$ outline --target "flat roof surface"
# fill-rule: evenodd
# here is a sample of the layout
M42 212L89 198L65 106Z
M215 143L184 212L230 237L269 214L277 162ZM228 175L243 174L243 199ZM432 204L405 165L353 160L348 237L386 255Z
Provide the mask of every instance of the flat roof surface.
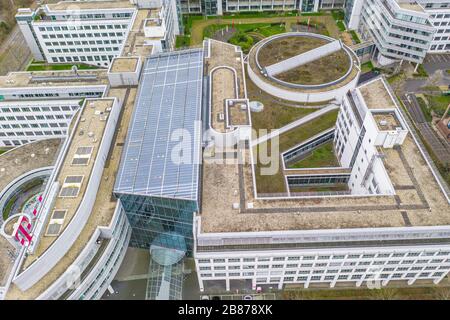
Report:
M26 72L12 72L4 76L0 76L0 90L4 88L27 87L50 87L67 86L100 85L108 83L107 73L107 69L96 69L92 70L78 70L78 76L76 76L73 71L48 71Z
M450 207L429 168L420 154L412 138L409 133L401 149L383 149L385 166L395 189L396 196L330 197L323 198L266 200L254 199L251 168L248 163L240 168L237 162L229 164L219 164L205 163L203 169L201 233L297 230L389 227L446 225L450 224ZM240 204L240 210L233 209L234 202ZM247 150L245 154L247 160L249 155ZM240 201L241 196L245 201Z
M396 1L400 8L413 11L420 12L424 13L424 10L416 1L412 0L407 2L403 0L396 0Z
M225 115L226 115L225 99L246 98L244 75L242 68L242 52L237 50L236 46L226 43L210 39L208 43L210 54L206 59L205 74L210 75L211 97L211 112L210 116L212 128L219 132L227 132Z
M246 149L235 150L244 158L243 164L239 164L237 159L229 159L224 163L214 163L204 158L202 188L201 233L298 230L389 227L450 225L450 206L414 140L409 132L404 143L396 149L377 148L382 156L382 160L395 190L395 195L371 196L345 196L313 198L255 199L253 177L250 161L250 150ZM375 106L379 109L396 108L396 102L391 97L381 77L359 88L369 107ZM240 209L233 209L238 204Z
M61 227L60 232L56 235L46 235L47 228L50 223L50 219L44 227L39 245L36 249L34 254L28 255L23 265L23 270L27 267L51 246L51 245L65 229L75 215L82 200L83 200L85 193L97 155L107 121L101 119L110 113L106 109L113 106L114 99L87 99L81 114L80 120L76 125L73 132L73 137L57 176L56 179L60 185L60 189L51 209L50 216L54 210L65 210L64 222ZM61 197L67 177L81 177L81 182L76 196L66 197ZM89 160L86 165L73 165L72 162L79 147L91 147L92 149ZM77 121L75 116L73 121Z
M294 92L311 93L324 92L336 89L344 86L353 80L357 76L359 72L359 68L355 66L358 60L355 54L349 49L348 50L352 60L351 65L351 70L347 76L342 80L336 83L321 87L321 86L314 87L308 88L310 87L293 87L279 83L279 82L272 79L263 75L258 67L256 60L256 55L258 48L264 45L264 41L260 41L251 49L247 57L248 62L246 67L252 69L256 76L261 80L275 87ZM326 70L326 68L318 68L317 70L318 72ZM323 77L323 71L319 76ZM315 64L312 61L311 64Z
M176 198L191 200L197 200L198 192L199 159L201 134L199 121L201 116L203 65L203 49L192 49L151 56L146 60L140 85L136 104L123 153L114 191L118 193L127 193ZM190 155L182 162L177 151L180 147Z
M112 219L117 202L112 196L114 181L114 176L118 169L120 157L122 152L125 139L135 100L137 90L133 88L126 89L122 88L113 88L108 93L108 97L116 97L125 103L122 108L122 115L116 127L117 134L112 144L114 147L110 153L106 161L96 199L92 212L85 226L74 244L67 253L55 266L52 270L45 275L42 279L29 289L25 291L21 291L16 285L12 284L7 294L6 298L11 300L24 299L34 299L44 292L54 281L60 277L75 260L85 247L86 244L94 233L98 226L108 226Z
M389 130L389 131L396 130L396 128L402 127L394 112L376 112L378 113L373 112L372 115L376 123L378 128L380 131L384 131Z
M136 7L129 1L103 1L96 0L92 1L61 1L57 3L51 4L47 4L47 7L52 10L64 10L71 9L73 10L77 8L82 10L93 9L111 9L132 8Z
M360 92L368 109L395 109L396 107L395 103L392 98L383 81L381 77L376 80L372 81L357 88Z
M128 57L130 58L124 57L119 57L114 59L110 70L112 72L135 72L139 59L140 58L134 57Z
M11 245L7 239L0 235L0 287L5 285L11 272L15 259L14 257L17 253L15 247Z
M7 185L22 175L35 169L46 167L54 165L63 139L56 138L58 139L48 139L40 140L17 147L1 155L0 156L0 191L4 189Z
M145 19L151 16L155 10L143 9L139 9L137 13L132 27L125 42L122 54L123 57L132 55L133 56L147 57L152 53L153 47L152 45L147 45L145 35L143 31L143 27Z

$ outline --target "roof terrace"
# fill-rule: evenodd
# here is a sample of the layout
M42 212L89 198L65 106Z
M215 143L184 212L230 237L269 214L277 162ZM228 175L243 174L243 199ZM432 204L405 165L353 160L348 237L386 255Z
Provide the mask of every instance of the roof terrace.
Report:
M117 203L111 195L113 190L114 178L119 166L120 158L125 140L129 122L132 114L137 90L133 88L128 89L119 88L108 91L108 97L116 97L120 101L124 101L124 105L122 108L122 115L119 122L116 127L116 133L115 140L111 144L115 146L110 152L106 161L96 199L92 211L87 222L81 231L76 241L65 255L57 263L51 270L34 285L26 291L22 291L14 284L12 284L6 298L11 300L24 299L34 299L44 292L54 281L60 277L75 260L82 251L87 243L91 238L95 230L100 226L109 226Z
M48 249L57 238L65 229L76 213L80 204L84 197L91 175L95 161L103 135L109 113L114 103L114 99L105 99L93 100L87 99L83 108L78 122L73 131L71 141L61 167L60 166L56 180L61 187L58 195L53 204L51 216L62 211L63 223L56 225L51 223L52 219L49 220L44 228L44 233L34 254L28 256L23 265L24 270Z
M73 71L50 71L28 72L13 72L9 73L5 76L0 76L0 88L31 87L45 87L50 85L55 86L59 85L64 86L76 86L89 85L108 84L107 72L106 69L94 69L92 70L79 70L76 75Z
M368 109L395 109L396 107L395 103L389 92L386 87L381 77L376 80L369 82L357 88L360 92Z
M57 3L47 4L46 6L52 11L61 11L70 9L72 10L76 9L81 10L88 10L111 9L134 8L136 6L130 2L132 1L124 1L118 0L120 1L61 1Z

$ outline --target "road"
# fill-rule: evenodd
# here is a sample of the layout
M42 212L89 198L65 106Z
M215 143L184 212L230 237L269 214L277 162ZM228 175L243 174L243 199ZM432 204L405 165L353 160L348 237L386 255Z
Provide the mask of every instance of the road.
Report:
M414 94L407 93L400 98L411 115L416 126L429 146L432 148L436 156L443 164L447 163L450 164L450 143L447 141L439 137L439 136L432 128L430 123L426 122L426 119L421 110L418 102Z
M409 79L405 81L404 92L414 92L418 93L423 92L422 87L429 86L435 86L450 85L450 74L445 71L450 70L450 54L428 54L424 60L423 65L429 76L427 78L413 79Z

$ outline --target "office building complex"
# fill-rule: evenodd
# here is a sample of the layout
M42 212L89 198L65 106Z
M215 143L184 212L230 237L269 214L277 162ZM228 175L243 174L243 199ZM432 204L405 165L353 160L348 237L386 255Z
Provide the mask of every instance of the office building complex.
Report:
M138 1L137 5L129 1L62 1L58 3L44 5L35 10L27 9L19 9L16 19L21 30L36 60L52 63L82 63L104 67L108 67L112 59L121 54L135 20L145 12L145 26L143 30L148 41L146 44L154 46L156 50L169 49L173 48L175 35L179 33L176 7L173 1L165 0L163 1Z
M88 71L81 71L76 74L70 71L55 75L50 72L33 73L29 72L14 72L0 78L0 146L18 146L35 140L56 137L61 138L67 136L67 131L73 116L79 109L85 98L102 97L107 87L106 71L102 70L92 70ZM49 82L54 84L49 86Z
M345 21L348 28L358 30L364 40L373 40L377 49L373 54L381 65L386 65L395 61L406 60L420 65L428 52L445 52L450 49L448 33L450 29L446 26L450 25L450 8L448 3L439 2L421 1L385 0L381 1L375 0L350 0L345 4Z
M181 13L202 13L206 15L221 15L224 13L254 11L291 11L298 10L304 12L316 12L320 10L340 9L344 4L344 0L281 0L259 1L219 0L180 0Z
M199 48L171 50L178 28L176 1L139 1L133 2L77 2L80 12L74 16L87 20L67 33L80 39L86 28L97 26L100 34L94 41L103 41L101 27L121 43L108 55L85 54L83 44L83 54L65 55L46 45L43 36L66 40L62 28L71 16L61 13L75 2L61 2L18 14L19 24L33 52L49 62L80 62L99 65L100 69L56 71L15 72L0 78L0 146L15 146L0 156L0 211L7 212L0 217L0 299L101 299L112 282L129 246L150 251L146 299L181 299L186 257L193 258L200 292L299 287L437 284L450 272L450 192L383 76L362 82L360 60L350 47L331 37L305 32L290 32L261 39L245 56L238 46L207 38ZM433 43L436 30L422 4L388 0L347 1L347 23L373 42L380 65L400 59L419 63ZM211 11L253 10L252 4L199 2L200 12ZM334 6L344 7L343 1L304 1L282 4L310 12ZM302 166L301 162L322 146L328 146L333 159L325 165ZM308 108L308 112L294 119L279 119L278 106Z
M376 283L382 286L392 282L406 284L440 282L450 271L450 249L448 219L450 211L448 190L407 123L389 86L383 78L377 78L349 90L342 100L336 125L303 140L287 145L286 141L290 131L279 133L280 151L279 170L269 175L265 185L258 150L265 141L270 140L274 143L276 134L271 134L243 144L237 142L224 148L217 145L205 149L203 169L201 210L195 221L195 257L200 289L207 292L218 287L232 291L243 286L250 290L273 287L280 289L294 284L308 287L327 284L331 287L338 285L357 286ZM327 141L332 141L340 166L321 168L293 168L291 164ZM209 77L215 99L235 99L232 88L227 92L220 86L214 93L214 83L221 80L212 73ZM220 58L228 45L209 41L209 66L216 55L224 66L225 60ZM230 153L232 149L236 154L219 163L210 160L213 155ZM238 83L245 83L238 65L234 64L235 72L231 73ZM327 187L341 185L341 191L320 191ZM250 57L246 68L254 68ZM277 183L281 189L271 191ZM252 94L244 91L243 97ZM229 76L224 72L221 77Z

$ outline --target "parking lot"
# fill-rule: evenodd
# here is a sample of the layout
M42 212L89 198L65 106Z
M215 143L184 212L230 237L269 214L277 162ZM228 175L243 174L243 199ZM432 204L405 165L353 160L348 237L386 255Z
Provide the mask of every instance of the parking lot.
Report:
M428 54L425 59L424 62L429 63L429 62L434 63L438 63L445 62L450 63L450 53L446 53L448 54Z
M427 54L427 55L424 60L423 64L426 71L430 74L434 73L437 70L445 70L443 71L450 69L450 53L446 53L444 54Z

